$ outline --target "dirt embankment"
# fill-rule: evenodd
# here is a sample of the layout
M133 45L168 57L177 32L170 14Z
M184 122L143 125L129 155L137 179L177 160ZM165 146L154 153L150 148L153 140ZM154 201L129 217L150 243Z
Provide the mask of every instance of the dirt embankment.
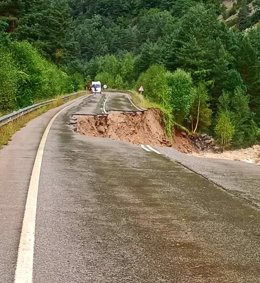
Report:
M165 133L161 111L157 109L150 109L144 112L131 112L127 113L117 112L112 112L107 115L98 115L78 116L75 130L81 134L89 136L99 137L103 137L129 142L135 144L147 144L155 146L171 146L183 152L191 152L195 149L191 141L178 132L175 132L172 143Z
M201 151L196 144L187 134L175 128L171 141L166 135L161 112L157 109L148 109L147 111L141 112L111 112L107 115L98 115L76 116L75 131L86 136L103 137L127 142L135 144L148 144L154 146L163 146L172 147L183 153L191 153L194 155L203 157L244 161L252 163L260 164L260 146L256 146L246 149L231 151L225 151L221 153L214 153L209 150Z

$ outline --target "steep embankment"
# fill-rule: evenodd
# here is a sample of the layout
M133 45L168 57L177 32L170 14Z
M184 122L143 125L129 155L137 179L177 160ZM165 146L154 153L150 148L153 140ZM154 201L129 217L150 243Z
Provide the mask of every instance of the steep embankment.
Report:
M79 116L74 130L81 134L89 136L111 138L115 140L119 140L136 144L149 144L155 146L166 146L173 147L183 152L192 152L195 148L190 140L186 137L177 132L173 135L172 142L170 141L165 132L162 116L162 113L157 109L148 109L147 111L141 112L120 113L116 112L112 112L107 115L95 115Z
M111 112L107 115L98 115L76 116L75 131L83 135L97 137L111 138L111 139L123 141L135 144L147 144L155 146L168 147L172 147L184 153L191 153L197 156L222 159L237 160L253 163L260 164L260 146L255 146L251 148L231 151L225 151L221 153L214 153L210 151L210 147L206 147L205 150L199 150L195 142L193 143L191 138L185 133L177 129L174 129L172 140L167 137L165 130L161 112L157 109L148 109L147 111L141 112Z

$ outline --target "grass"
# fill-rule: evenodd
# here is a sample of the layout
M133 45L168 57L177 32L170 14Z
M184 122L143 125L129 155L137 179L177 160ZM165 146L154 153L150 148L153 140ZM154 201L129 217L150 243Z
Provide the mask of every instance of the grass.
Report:
M129 91L129 92L131 95L132 101L139 107L144 109L155 108L161 108L161 105L160 105L156 103L151 102L142 95L135 91Z
M3 146L8 144L8 143L11 139L14 133L16 132L23 127L30 121L35 118L41 115L51 109L55 108L69 101L74 99L74 97L69 98L66 102L63 101L62 97L59 97L54 101L50 104L42 107L29 113L24 115L9 123L1 127L0 128L0 148L4 147ZM83 95L87 92L83 91L85 92L79 92L79 96Z
M129 91L130 94L134 103L141 108L146 109L153 108L158 109L162 112L163 116L163 122L165 126L165 130L168 137L171 142L172 142L173 134L173 128L175 124L173 115L171 109L168 108L160 104L152 102L147 99L142 95L135 91Z

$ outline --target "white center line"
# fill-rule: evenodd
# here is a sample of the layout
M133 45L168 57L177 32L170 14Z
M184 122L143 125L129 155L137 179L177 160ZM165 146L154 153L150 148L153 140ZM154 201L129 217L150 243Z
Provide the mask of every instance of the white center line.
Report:
M142 144L141 146L145 151L150 152L152 151L146 147L146 146Z
M103 109L104 114L108 114L108 113L105 108L106 106L107 101L110 95L107 95L104 102Z
M44 150L49 131L53 123L60 113L70 107L78 101L73 102L69 105L65 107L54 116L49 123L43 135L38 149L33 168L30 181L24 216L23 221L22 230L20 238L16 268L15 277L15 283L33 283L33 260L34 254L35 232L36 213L37 207L37 202L39 183L40 174Z
M147 148L160 155L161 153L149 145L145 145L147 146Z

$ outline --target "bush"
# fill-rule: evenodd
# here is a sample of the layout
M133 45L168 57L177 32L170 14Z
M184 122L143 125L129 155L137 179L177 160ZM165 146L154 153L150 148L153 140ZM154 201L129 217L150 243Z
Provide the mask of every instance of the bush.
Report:
M100 72L102 73L98 73L95 78L96 81L101 81L102 84L106 84L109 88L117 88L117 86L115 82L115 79L110 73L106 72Z
M70 80L68 82L66 87L68 92L71 92L81 90L85 88L85 84L82 76L78 73L73 73L75 74L70 75Z
M15 60L20 72L19 83L19 87L17 95L17 106L22 107L30 104L35 101L44 99L69 92L74 90L75 86L73 82L77 84L76 87L80 86L76 82L74 77L74 81L64 72L60 70L57 66L49 62L44 58L40 54L40 53L27 42L16 42L11 45L11 50L14 60Z
M111 88L115 88L119 89L126 88L131 88L134 83L134 75L135 59L131 53L127 53L122 56L108 55L101 57L97 57L88 64L88 68L93 75L93 70L90 70L95 66L96 71L95 80L98 80L107 85Z
M192 79L190 73L185 72L184 70L178 69L173 73L167 72L167 82L169 89L169 97L171 106L173 110L174 115L178 123L183 123L185 119L187 119L189 115L191 107L193 103L195 98L195 94Z
M215 134L218 142L221 146L225 147L229 146L233 138L235 132L235 128L231 121L230 114L228 111L223 111L219 113L215 129Z
M167 72L164 66L160 65L152 65L147 71L141 74L138 80L136 85L137 89L142 85L144 88L144 96L153 102L159 103L165 106L169 106L169 89L167 81Z
M18 77L18 71L15 65L15 63L10 54L5 48L0 48L0 63L1 61L0 68L0 113L2 112L6 112L10 111L14 109L16 105L16 101Z
M209 97L205 84L201 83L195 88L194 95L194 99L190 112L190 120L192 132L196 132L198 130L202 130L204 131L208 129L211 124L212 120L211 122L212 111L209 107Z
M241 87L237 87L234 92L225 92L220 96L219 101L219 111L227 111L235 130L233 134L233 138L232 143L235 147L240 147L249 146L255 143L257 139L258 132L256 124L254 121L254 113L250 110L249 105L249 97Z
M83 79L80 74L75 74L70 77L70 76L61 70L55 65L46 60L29 42L6 42L6 47L0 46L0 112L9 112L17 108L21 108L32 104L37 101L53 97L54 96L77 90L84 87Z

